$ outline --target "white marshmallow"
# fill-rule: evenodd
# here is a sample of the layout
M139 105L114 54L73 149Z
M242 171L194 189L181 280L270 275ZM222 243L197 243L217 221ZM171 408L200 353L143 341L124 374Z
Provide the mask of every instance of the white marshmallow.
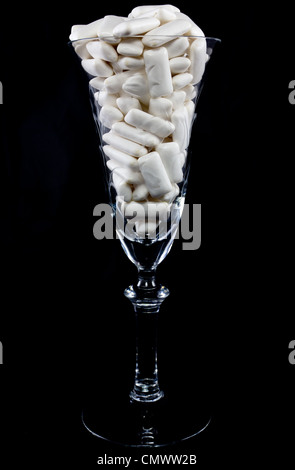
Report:
M172 40L171 39L170 37L170 42L165 45L165 46L167 50L169 59L179 56L180 56L185 53L185 52L189 47L190 44L188 38L184 37L180 37Z
M132 199L135 201L142 201L146 200L149 194L149 192L145 184L146 183L140 183L142 184L135 185L135 187L132 194Z
M105 78L101 77L95 77L89 81L89 85L98 90L102 90L104 87Z
M168 176L171 181L175 183L180 183L183 179L183 175L181 161L179 145L175 142L170 142L168 143L163 143L156 147L156 150L159 154L163 163Z
M117 149L130 155L134 157L140 157L148 153L147 149L143 146L139 144L122 137L112 131L109 132L103 135L103 139L106 143L111 145Z
M187 72L185 73L180 73L176 75L174 75L172 79L173 87L174 90L182 89L183 88L192 82L193 78L193 75Z
M144 62L148 80L150 97L154 98L167 95L172 93L173 89L168 55L166 48L160 46L160 48L148 50L144 51Z
M143 51L143 46L142 41L138 38L123 38L117 47L117 53L121 55L132 57L137 57L141 55Z
M117 44L120 42L120 38L114 37L113 33L113 29L119 24L126 20L126 18L114 15L106 15L103 19L103 20L98 26L97 30L97 34L99 38L113 44Z
M130 169L134 170L138 170L138 160L135 158L115 148L110 145L106 145L102 147L104 152L110 159L112 159L120 163L124 167L130 168Z
M76 25L72 26L70 37L69 36L70 41L75 41L73 40L88 38L97 37L97 30L98 26L102 23L103 19L104 18L102 18L88 24L80 25Z
M157 136L151 133L146 131L127 124L126 122L118 122L114 124L112 129L118 134L128 139L138 143L149 148L151 148L161 143L161 139Z
M87 42L86 47L91 56L96 59L101 59L109 62L113 62L117 60L118 59L118 55L116 51L112 45L105 42L103 41L97 40L95 41Z
M191 61L191 65L189 71L193 76L192 84L199 83L202 77L204 72L207 59L206 48L206 38L198 38L193 41L191 45L189 53L189 57Z
M170 22L164 24L150 31L143 37L142 41L144 45L151 47L158 47L170 41L171 41L171 36L178 35L182 35L186 33L190 29L191 25L189 21L181 19L177 19Z
M116 104L117 106L124 115L127 114L129 110L134 108L138 109L142 109L139 101L137 98L129 96L122 96L118 98L117 97Z
M113 94L121 92L124 82L130 77L132 72L128 71L118 73L106 79L104 84L107 92Z
M100 111L99 118L103 126L107 127L107 128L111 129L114 123L123 119L123 115L119 109L113 106L107 105L106 105L102 107Z
M144 60L142 59L144 58L123 56L124 57L120 57L117 63L120 69L123 70L134 70L139 69L144 67Z
M132 190L129 184L128 184L123 180L121 176L120 176L114 172L113 175L113 183L118 196L119 196L124 199L124 201L128 202L131 201L132 197Z
M158 117L153 116L143 111L136 109L131 109L125 117L125 121L129 124L152 133L160 137L165 138L173 132L175 128L171 122Z
M113 35L120 38L134 36L143 34L158 27L160 25L160 21L157 18L152 17L148 18L144 18L128 19L120 23L114 27L113 31Z
M172 74L174 74L183 73L187 71L190 66L191 62L188 58L184 57L175 57L169 60L170 70Z
M91 75L96 76L105 77L109 77L113 74L113 70L111 66L109 65L104 61L100 59L83 59L81 63L81 64L85 71Z
M172 103L170 99L162 98L151 98L149 104L149 113L153 115L161 118L166 120L171 118L172 110Z
M143 177L145 183L151 196L157 198L168 192L172 189L172 186L162 161L158 152L152 152L138 159L139 167Z

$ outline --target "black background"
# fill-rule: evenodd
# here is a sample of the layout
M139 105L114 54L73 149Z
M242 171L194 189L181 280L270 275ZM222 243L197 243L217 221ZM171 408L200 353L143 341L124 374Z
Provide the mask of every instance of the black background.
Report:
M192 138L193 156L187 202L202 204L202 244L198 251L182 251L181 241L176 241L170 254L158 269L158 278L172 293L161 307L160 326L161 343L159 357L163 384L172 380L183 381L183 398L193 395L195 387L206 387L210 392L213 420L207 432L186 447L177 447L168 452L197 454L199 468L214 469L218 464L237 469L246 462L252 465L277 460L281 464L290 462L294 437L294 371L288 361L288 344L295 336L291 299L292 279L289 269L292 265L292 127L295 109L288 102L288 83L295 78L291 20L287 6L249 4L175 2L182 11L191 16L207 35L222 38L208 66L207 79L199 103L198 116ZM131 306L122 293L124 288L135 280L137 271L124 254L118 241L93 238L93 207L106 200L96 133L88 99L87 82L67 43L71 25L90 22L107 14L127 15L138 2L118 3L116 8L106 4L70 2L64 4L27 4L16 7L9 5L1 15L1 77L4 104L0 106L1 132L1 310L0 339L4 347L4 362L0 370L1 385L0 452L7 469L23 462L37 468L47 463L68 468L77 463L84 468L95 468L97 457L106 453L115 456L132 453L97 442L81 426L81 409L89 388L96 386L107 389L113 379L127 388L131 380L134 357L134 320Z

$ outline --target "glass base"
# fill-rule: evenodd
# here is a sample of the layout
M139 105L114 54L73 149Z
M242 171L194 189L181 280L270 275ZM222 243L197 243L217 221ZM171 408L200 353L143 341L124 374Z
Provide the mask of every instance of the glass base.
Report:
M132 401L127 395L124 399L108 395L101 400L98 396L92 404L88 403L83 410L82 421L87 430L97 437L110 443L128 447L143 448L154 448L174 445L194 437L206 429L211 419L204 399L193 394L190 398L186 396L170 396L166 391L164 397L154 403L141 403Z

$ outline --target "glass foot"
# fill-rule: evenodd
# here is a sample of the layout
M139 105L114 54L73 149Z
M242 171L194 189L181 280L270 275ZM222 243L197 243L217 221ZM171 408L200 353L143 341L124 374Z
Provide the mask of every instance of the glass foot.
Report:
M140 403L125 399L113 398L109 395L98 401L96 396L96 402L88 405L83 409L82 420L84 425L93 435L110 443L128 447L133 447L137 448L144 447L154 448L174 445L194 437L206 429L211 419L206 404L201 396L192 396L190 401L187 396L180 400L179 396L170 396L166 392L164 397L154 403Z

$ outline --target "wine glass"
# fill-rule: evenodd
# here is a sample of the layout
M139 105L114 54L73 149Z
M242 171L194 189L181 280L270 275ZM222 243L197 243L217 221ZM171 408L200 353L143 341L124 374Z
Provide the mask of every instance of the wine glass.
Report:
M102 80L87 65L87 45L99 42L98 38L79 39L70 43L80 59L89 79L89 91L91 106L99 137L101 154L104 164L106 187L116 226L116 232L125 253L136 267L138 274L137 283L126 288L124 294L133 304L136 320L136 356L133 388L126 394L119 386L114 398L101 402L97 399L85 406L82 419L85 426L95 436L111 442L134 447L160 447L182 441L196 435L206 428L210 421L210 412L196 399L188 405L186 397L162 389L159 384L157 331L160 306L169 294L169 290L158 282L156 276L157 267L167 256L175 239L184 207L190 164L190 136L196 114L195 109L204 81L205 68L219 39L210 37L190 37L185 38L205 51L198 68L198 76L194 77L193 84L177 83L176 77L169 103L164 97L158 107L144 91L146 77L134 66L122 71L122 66L113 65L114 73ZM136 125L136 115L151 114L151 106L153 115L160 119L146 126ZM184 36L172 36L164 40L166 44L172 44ZM145 168L147 159L154 162L154 166ZM118 101L122 96L130 99ZM139 39L143 36L137 36L131 39ZM109 38L112 45L115 38Z

